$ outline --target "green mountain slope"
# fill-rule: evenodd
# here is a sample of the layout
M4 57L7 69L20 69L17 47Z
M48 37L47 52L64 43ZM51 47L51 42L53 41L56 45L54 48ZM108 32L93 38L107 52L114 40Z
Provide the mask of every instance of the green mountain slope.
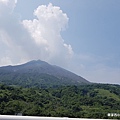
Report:
M3 114L13 114L21 112L24 115L46 116L55 116L68 117L89 118L116 118L120 118L120 116L117 117L113 116L114 117L107 116L109 112L110 113L115 113L119 114L120 112L120 86L118 85L113 85L97 84L93 84L91 85L71 86L67 86L56 88L43 89L37 88L21 88L3 85L0 85L0 113Z
M15 66L8 66L0 67L0 82L9 85L14 85L26 87L35 87L33 86L45 88L50 87L52 87L64 85L75 85L86 84L90 84L90 82L80 76L77 75L71 72L57 66L53 65L51 65L43 61L37 60L36 62L35 60L24 64Z

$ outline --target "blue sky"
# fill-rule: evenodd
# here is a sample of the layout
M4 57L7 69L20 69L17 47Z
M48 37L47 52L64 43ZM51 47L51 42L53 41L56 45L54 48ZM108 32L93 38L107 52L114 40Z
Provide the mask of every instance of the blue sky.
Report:
M5 22L1 23L6 25L0 28L2 32L1 33L2 39L10 38L5 42L1 42L1 51L6 51L5 58L1 53L1 60L0 64L3 65L13 64L17 64L28 61L34 59L41 59L46 61L52 64L58 65L82 76L88 80L92 82L111 83L116 84L120 84L120 46L119 48L120 42L120 1L118 0L57 0L18 0L16 4L14 0L5 0L9 1L10 5L3 6L3 2L0 3L4 11L9 12L6 10L7 8L11 9L11 13L9 13L7 17L4 18L0 17L1 21ZM55 16L47 17L43 15L50 15L46 12L52 12L46 9L48 8L53 9L56 5L60 9L55 9L53 14L57 17L53 17ZM13 29L13 34L9 31L5 32L5 27ZM11 24L7 26L8 21L3 21L8 18L11 18ZM12 51L9 46L16 46ZM46 5L38 10L37 8L42 5ZM24 25L22 26L17 22L20 22ZM46 11L42 16L41 12ZM20 36L18 40L16 40L17 36ZM20 37L26 35L26 38ZM32 13L36 10L36 14ZM26 27L24 31L22 27ZM16 54L15 50L19 51ZM13 35L14 32L17 35ZM32 41L34 39L36 43ZM47 23L45 21L48 19ZM4 32L2 31L4 27ZM43 21L40 19L44 19ZM37 22L33 21L36 20Z

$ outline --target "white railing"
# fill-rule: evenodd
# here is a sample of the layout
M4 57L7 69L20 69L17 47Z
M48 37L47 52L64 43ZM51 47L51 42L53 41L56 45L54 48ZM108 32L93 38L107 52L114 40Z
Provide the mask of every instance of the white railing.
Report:
M12 116L12 115L0 115L0 120L101 120L101 119L86 119L86 118L67 118L67 117L33 117L33 116ZM104 119L104 120L108 120L108 119ZM110 119L109 119L110 120Z

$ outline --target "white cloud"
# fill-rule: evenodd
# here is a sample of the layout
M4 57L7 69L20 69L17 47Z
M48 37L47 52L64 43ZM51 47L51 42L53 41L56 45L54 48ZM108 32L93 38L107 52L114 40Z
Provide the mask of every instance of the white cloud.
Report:
M73 52L71 45L67 45L62 38L61 33L62 30L64 30L68 22L68 18L66 14L62 12L59 7L55 6L54 6L50 3L48 6L44 5L39 6L34 12L34 14L37 18L38 19L30 20L25 20L24 19L23 24L27 30L28 30L32 37L35 41L36 43L40 48L41 54L40 58L46 60L55 64L64 65L62 64L66 62L64 61L68 61L71 56L72 56Z
M28 57L27 52L32 52L31 47L36 45L32 42L33 40L30 36L28 32L25 29L21 23L21 22L13 12L14 6L15 8L16 1L14 0L9 0L7 1L0 1L0 56L1 60L0 65L4 65L3 64L2 60L5 58L9 58L9 61L11 61L12 64L16 64L20 62L22 61L20 60L26 59L27 61ZM9 64L10 62L6 63L5 61L5 64Z
M2 6L0 13L0 37L1 47L2 45L1 51L5 51L4 54L1 52L0 53L1 60L9 57L9 61L14 64L20 63L21 61L24 62L29 60L38 59L44 60L58 65L64 66L71 57L73 53L71 45L67 45L62 38L61 33L62 30L65 30L66 27L68 22L68 18L66 14L61 11L60 7L54 6L50 3L48 6L44 5L39 6L34 12L34 14L37 18L33 20L26 20L20 21L15 15L13 11L14 7L15 7L16 1L14 0L8 0L4 1L0 1L0 6ZM2 61L0 64L3 65Z
M45 26L51 28L49 29L53 28L53 30L59 33L62 29L63 30L68 22L68 18L66 14L62 12L63 11L59 8L61 7L54 6L50 3L49 2L48 6L44 5L39 6L34 12L34 15L37 16L38 20L39 18L39 22Z

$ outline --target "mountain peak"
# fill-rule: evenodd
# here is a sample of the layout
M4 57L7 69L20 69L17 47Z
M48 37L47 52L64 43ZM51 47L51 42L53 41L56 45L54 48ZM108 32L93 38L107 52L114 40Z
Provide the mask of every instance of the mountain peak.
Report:
M7 84L13 85L30 86L39 86L39 87L43 85L49 87L65 85L75 85L86 84L90 84L90 82L80 76L77 75L71 72L60 67L56 67L55 65L51 65L44 61L38 60L34 60L27 62L27 63L15 66L8 67L1 67L0 70L0 82Z
M29 64L27 65L34 64L49 64L47 62L40 60L34 60L30 61L24 64Z

